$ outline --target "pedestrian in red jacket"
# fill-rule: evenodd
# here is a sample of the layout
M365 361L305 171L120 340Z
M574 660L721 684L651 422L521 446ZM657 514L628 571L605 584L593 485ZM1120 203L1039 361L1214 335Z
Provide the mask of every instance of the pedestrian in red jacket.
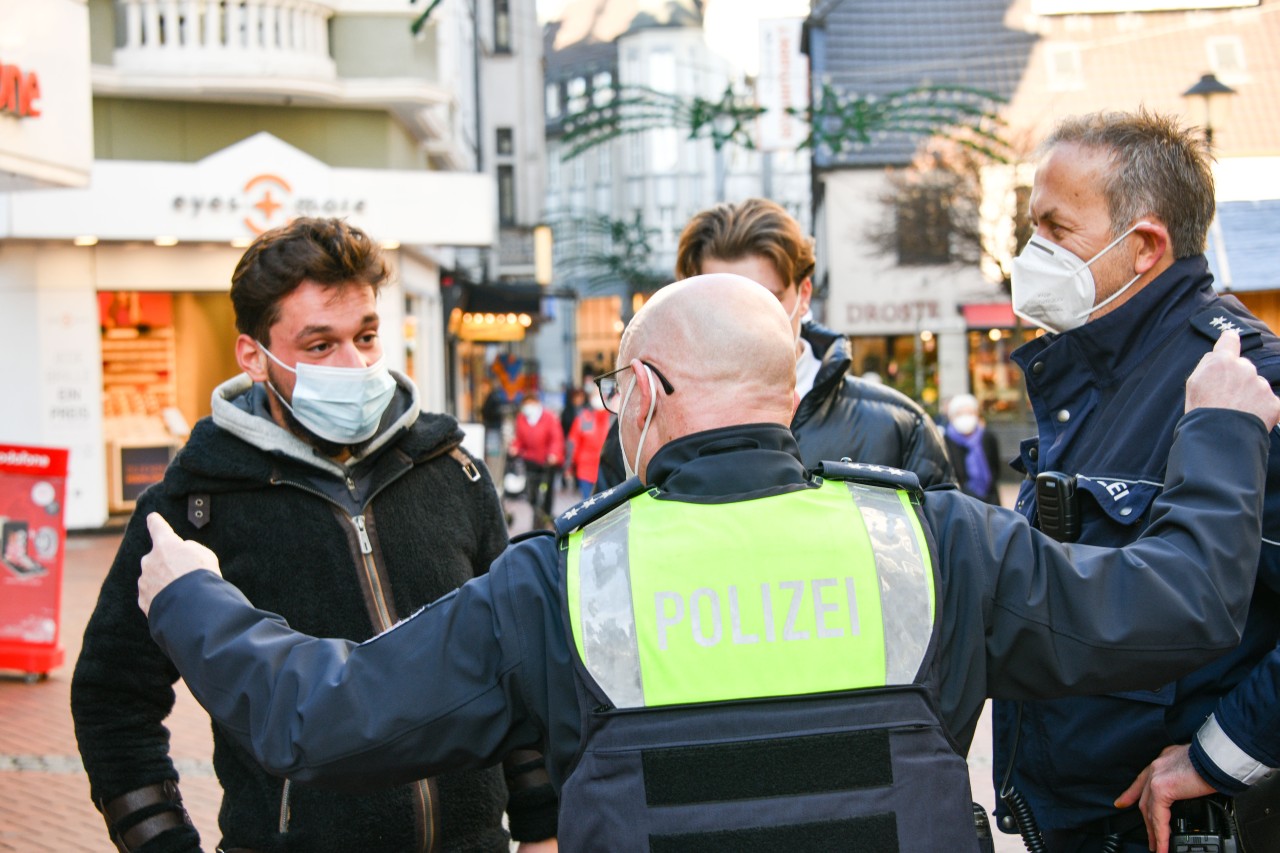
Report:
M549 527L552 517L553 484L555 472L564 458L564 437L562 427L558 419L547 412L536 394L529 394L523 399L519 413L515 420L515 434L510 450L511 455L520 459L525 467L527 483L527 495L534 512L534 527Z
M610 425L611 415L604 407L603 401L593 385L587 389L588 405L579 411L570 428L567 455L584 501L591 496L597 477L601 451Z

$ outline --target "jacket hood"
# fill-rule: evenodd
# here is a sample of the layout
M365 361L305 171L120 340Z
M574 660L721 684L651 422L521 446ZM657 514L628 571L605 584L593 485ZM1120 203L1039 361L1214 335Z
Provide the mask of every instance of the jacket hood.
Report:
M188 441L166 473L166 487L175 493L198 491L216 492L244 487L245 481L267 485L283 468L302 469L307 476L319 474L341 478L392 448L415 459L432 455L462 443L463 434L455 419L449 415L421 413L416 388L407 377L392 371L398 388L375 437L344 463L336 462L276 423L269 414L265 390L243 373L226 381L212 394L212 416L198 421Z

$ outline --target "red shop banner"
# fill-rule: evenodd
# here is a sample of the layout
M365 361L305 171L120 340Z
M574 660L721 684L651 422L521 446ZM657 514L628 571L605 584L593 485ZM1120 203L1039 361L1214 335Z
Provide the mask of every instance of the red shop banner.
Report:
M65 653L60 643L61 596L66 535L63 519L68 450L0 444L0 669L21 671L29 676L42 676L63 663Z

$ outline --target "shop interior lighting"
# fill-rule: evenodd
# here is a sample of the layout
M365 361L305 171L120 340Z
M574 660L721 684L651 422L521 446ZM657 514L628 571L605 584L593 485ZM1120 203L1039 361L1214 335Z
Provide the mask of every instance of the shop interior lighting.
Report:
M171 236L159 236L154 239L154 244L159 247L167 247L176 246L179 241L177 237Z
M991 329L988 333L989 339L993 341L997 341L1001 340L1003 336L1003 332L999 329Z
M81 235L83 236L78 236L73 239L73 245L78 246L87 247L96 245L99 241L98 236L88 235Z

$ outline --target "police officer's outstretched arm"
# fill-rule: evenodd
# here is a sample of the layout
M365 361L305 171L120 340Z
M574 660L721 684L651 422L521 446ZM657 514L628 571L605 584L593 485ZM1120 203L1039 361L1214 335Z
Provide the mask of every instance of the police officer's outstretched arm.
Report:
M1262 499L1270 430L1280 419L1280 402L1248 361L1240 359L1236 335L1225 335L1213 352L1205 356L1187 385L1187 413L1179 424L1169 460L1164 492L1152 507L1149 525L1141 538L1122 549L1059 543L1033 529L1016 513L976 506L953 495L929 495L925 508L937 535L949 588L959 590L973 582L960 574L977 566L989 565L981 608L984 635L987 690L995 697L1017 699L1156 688L1208 662L1238 643L1249 605L1260 547ZM956 600L952 609L971 611L974 603Z
M1167 853L1170 837L1170 808L1174 802L1212 794L1216 790L1197 771L1191 760L1189 744L1167 746L1158 758L1145 768L1128 788L1116 799L1116 807L1124 808L1139 804L1146 825L1149 846L1158 853ZM1265 379L1251 377L1253 365L1239 357L1240 343L1235 332L1224 332L1212 352L1204 358L1187 384L1187 411L1199 405L1216 405L1218 391L1230 395L1232 382L1236 385L1235 394L1255 398L1261 409L1257 414L1272 426L1271 411L1277 399ZM1229 383L1220 388L1212 387L1217 380ZM1258 384L1267 385L1265 394L1258 389Z

